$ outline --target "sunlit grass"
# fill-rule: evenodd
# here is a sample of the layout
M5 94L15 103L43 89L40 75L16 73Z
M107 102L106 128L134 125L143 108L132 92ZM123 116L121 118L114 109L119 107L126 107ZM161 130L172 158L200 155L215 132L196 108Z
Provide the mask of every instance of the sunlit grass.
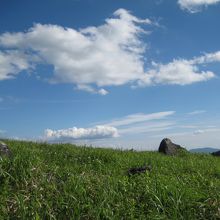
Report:
M12 141L5 141L10 147L14 156L10 159L0 158L0 219L123 219L220 219L220 158L209 155L190 154L186 153L173 157L162 155L156 152L134 152L117 150L81 147L65 144L57 144L51 145L43 143L39 144L30 142ZM152 165L153 171L129 177L126 171L131 167L141 166L146 163Z

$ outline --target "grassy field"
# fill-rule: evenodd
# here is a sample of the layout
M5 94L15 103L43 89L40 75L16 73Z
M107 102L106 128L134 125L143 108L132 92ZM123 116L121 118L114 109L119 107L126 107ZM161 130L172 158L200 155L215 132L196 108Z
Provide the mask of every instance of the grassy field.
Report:
M51 145L43 143L39 144L30 142L14 141L8 140L4 141L10 146L14 156L10 159L0 157L0 219L67 219L166 219L220 219L220 158L209 155L190 154L186 153L175 157L170 157L154 152L136 152L73 146L66 144L57 144ZM153 171L129 177L126 172L129 168L143 165L145 162L152 165Z

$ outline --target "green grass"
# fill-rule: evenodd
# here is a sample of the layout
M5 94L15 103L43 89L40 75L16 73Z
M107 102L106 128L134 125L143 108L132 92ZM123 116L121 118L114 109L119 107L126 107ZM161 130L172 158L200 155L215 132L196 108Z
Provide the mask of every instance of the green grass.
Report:
M74 146L66 144L55 144L51 145L43 143L39 144L30 142L6 140L14 155L11 159L0 158L0 219L68 219L158 219L184 219L188 220L199 219L220 219L220 158L209 155L183 153L179 156L173 157L162 155L156 152L135 152ZM149 173L128 177L127 172L128 168L142 165L146 162L152 164L153 170Z

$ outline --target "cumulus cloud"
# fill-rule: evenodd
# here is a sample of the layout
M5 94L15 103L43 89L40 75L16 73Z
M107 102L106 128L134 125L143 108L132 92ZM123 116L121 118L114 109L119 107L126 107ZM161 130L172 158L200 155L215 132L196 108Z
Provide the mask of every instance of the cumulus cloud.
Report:
M14 33L7 33L0 35L0 45L5 48L15 48L20 51L32 51L39 56L43 62L54 66L54 75L50 82L57 83L74 83L78 88L93 92L96 90L90 86L94 85L98 87L97 93L104 95L107 91L99 87L114 85L122 85L134 80L139 79L144 72L142 57L146 46L139 38L141 33L148 33L141 28L139 24L153 24L149 19L140 19L134 16L128 11L124 9L119 9L113 14L113 18L107 18L105 24L97 27L93 26L78 30L71 28L66 28L56 25L48 25L36 24L26 32ZM16 64L19 68L7 70L1 68L0 74L2 79L9 77L10 72L17 73L21 70L28 67L27 65L21 67ZM9 61L5 61L6 65L12 68L15 65ZM7 55L2 54L2 58L8 59Z
M75 127L66 129L56 130L46 129L45 132L45 138L48 140L59 140L63 141L70 140L79 140L96 139L111 138L118 137L118 132L116 128L108 126L95 126L97 127L89 128L79 128Z
M31 63L31 58L26 54L21 51L17 50L7 50L3 52L1 50L0 53L0 80L3 80L15 78L16 75L22 71L25 70L31 69L33 66Z
M124 9L119 9L113 13L113 17L106 19L104 24L99 26L92 26L78 30L71 28L66 28L57 25L43 24L36 24L31 28L25 32L7 33L0 35L0 80L15 78L20 72L29 70L37 65L42 64L52 65L54 70L53 75L48 81L51 83L72 83L76 89L102 95L109 94L103 87L110 86L118 86L128 84L135 87L144 86L149 86L157 84L170 84L185 85L197 82L209 80L214 77L214 73L210 71L200 71L199 68L202 63L219 62L220 52L205 55L197 60L175 59L171 62L167 64L153 63L152 67L145 67L144 57L146 53L147 44L141 39L141 34L147 34L150 32L143 29L142 24L151 25L155 24L151 20L137 18L128 11Z
M178 3L183 10L186 10L192 13L195 13L201 11L203 8L209 6L207 5L211 5L216 4L220 2L220 0L178 0Z
M193 64L189 61L184 59L180 59L178 60L174 60L171 62L167 64L161 64L153 63L154 68L148 71L148 73L143 76L143 78L138 81L138 86L148 86L154 84L154 85L159 84L165 84L182 85L186 85L191 84L197 82L206 81L214 77L215 75L213 72L209 71L199 71L199 67L197 65Z
M206 64L216 62L220 62L220 51L216 51L218 52L210 53L206 53L202 56L198 57L196 57L190 61L189 61L192 65L195 64L193 65L198 64Z
M208 64L216 62L220 62L220 51L216 51L218 52L210 53L205 53L205 54L201 56L195 57L189 60L183 59L174 59L172 62L165 64L158 63L152 62L153 68L148 71L143 77L143 78L138 81L138 86L148 86L154 84L154 85L159 84L187 85L198 82L205 81L206 81L215 77L214 73L210 71L200 71L200 66L206 64Z
M95 89L92 87L88 85L77 85L77 88L76 89L85 91L90 93L99 94L103 96L107 95L109 92L106 90L102 88L97 90L98 89Z

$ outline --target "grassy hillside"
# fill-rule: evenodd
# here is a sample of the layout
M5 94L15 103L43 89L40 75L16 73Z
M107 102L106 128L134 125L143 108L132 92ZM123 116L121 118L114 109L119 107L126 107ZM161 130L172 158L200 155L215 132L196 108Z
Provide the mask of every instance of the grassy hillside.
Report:
M13 141L6 141L15 155L12 159L0 158L0 219L90 219L191 219L220 219L220 158L199 154L183 154L176 157L168 157L155 152L134 152L105 149L97 149L82 147L78 147L66 144L58 145L38 144L29 142ZM130 167L141 166L146 162L152 164L153 170L145 174L127 176L127 171Z

